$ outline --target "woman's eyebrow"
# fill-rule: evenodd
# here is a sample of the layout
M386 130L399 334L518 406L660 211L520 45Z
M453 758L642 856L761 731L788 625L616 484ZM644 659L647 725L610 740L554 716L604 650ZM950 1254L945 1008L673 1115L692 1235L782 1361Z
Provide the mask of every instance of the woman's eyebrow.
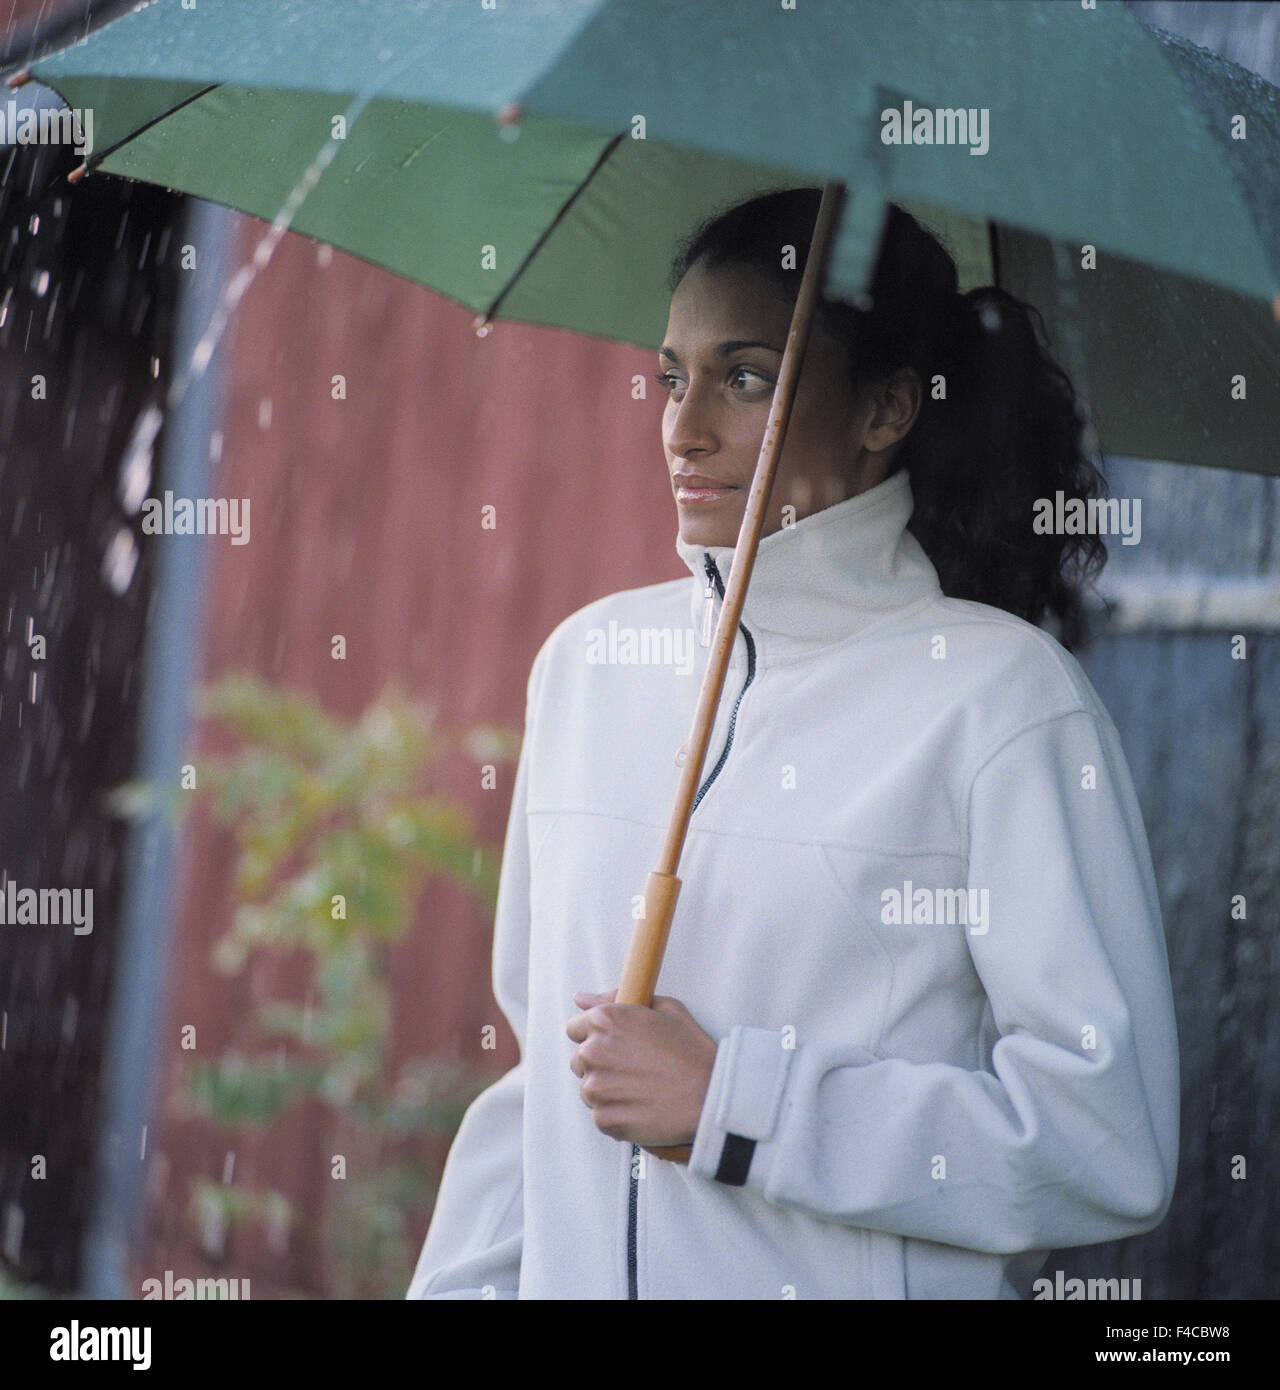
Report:
M722 357L727 356L741 349L758 347L782 355L783 349L768 343L756 340L728 340L719 344L715 349L716 355ZM665 345L659 349L659 356L676 363L680 362L677 354L670 348Z

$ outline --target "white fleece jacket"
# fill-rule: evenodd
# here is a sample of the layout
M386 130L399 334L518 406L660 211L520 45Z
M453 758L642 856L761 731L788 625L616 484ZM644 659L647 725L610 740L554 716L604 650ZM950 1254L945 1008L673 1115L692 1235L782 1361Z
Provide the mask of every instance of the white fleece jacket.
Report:
M993 607L943 597L935 570L906 526L913 503L905 472L761 541L680 869L682 886L658 992L679 998L719 1046L689 1165L666 1163L598 1132L570 1069L572 992L616 987L638 900L667 823L707 651L700 641L707 602L718 612L734 549L676 544L693 577L615 594L573 613L548 638L533 664L496 916L494 993L520 1044L522 1061L474 1101L457 1133L409 1298L1024 1298L1050 1250L1144 1233L1161 1221L1171 1200L1177 1157L1179 1075L1175 1023L1159 905L1143 823L1116 729L1078 663L1044 632ZM722 582L708 600L708 563Z

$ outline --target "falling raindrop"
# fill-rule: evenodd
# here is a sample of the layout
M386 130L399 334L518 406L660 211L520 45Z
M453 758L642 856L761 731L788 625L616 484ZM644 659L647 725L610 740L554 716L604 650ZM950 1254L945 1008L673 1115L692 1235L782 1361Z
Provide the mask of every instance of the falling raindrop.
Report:
M12 1264L18 1264L25 1221L23 1209L11 1202L6 1207L5 1214L3 1248L5 1258Z
M127 446L120 468L118 495L122 509L130 516L137 514L150 489L153 475L154 444L163 422L163 413L155 403L147 406L140 415Z
M51 278L49 270L40 270L35 275L33 281L33 291L37 297L42 297L47 293Z
M281 1256L287 1252L290 1223L290 1211L287 1203L282 1200L269 1201L266 1212L267 1242L272 1252Z
M121 596L128 590L137 567L138 559L138 548L132 533L127 527L120 526L104 554L102 573L105 581L114 594Z
M210 1201L204 1204L201 1213L201 1244L205 1251L216 1258L221 1256L225 1237L225 1218L220 1206Z
M88 738L90 732L96 699L96 691L92 685L86 691L85 698L82 706L80 723L77 733L77 741L83 744Z

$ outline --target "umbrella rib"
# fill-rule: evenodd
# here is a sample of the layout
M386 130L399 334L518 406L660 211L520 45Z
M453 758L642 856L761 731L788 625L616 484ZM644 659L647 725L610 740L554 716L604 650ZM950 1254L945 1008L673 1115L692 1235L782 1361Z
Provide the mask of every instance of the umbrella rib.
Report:
M155 125L224 84L220 83L212 83L142 124L120 140L89 158L69 177L76 181L112 154L147 131Z
M499 307L577 199L592 181L624 136L626 132L619 132L606 145L585 177L566 200L526 254L510 279L497 295L478 321L481 326L490 323Z

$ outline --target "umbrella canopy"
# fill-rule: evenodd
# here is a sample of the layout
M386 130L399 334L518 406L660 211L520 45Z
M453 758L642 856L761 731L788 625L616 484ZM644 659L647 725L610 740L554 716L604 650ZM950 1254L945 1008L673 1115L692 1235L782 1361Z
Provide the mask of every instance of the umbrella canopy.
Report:
M856 299L869 281L886 202L896 200L938 232L956 255L963 288L994 282L1038 306L1110 452L1276 474L1280 394L1280 100L1275 88L1183 41L1145 29L1126 9L1018 0L932 0L910 23L892 0L744 8L730 0L532 0L490 9L431 0L278 0L261 8L227 0L157 0L31 68L74 109L93 112L91 167L165 185L288 225L440 291L488 319L503 317L657 347L666 322L666 268L676 241L706 214L766 188L839 179L849 190L826 279L827 292Z

